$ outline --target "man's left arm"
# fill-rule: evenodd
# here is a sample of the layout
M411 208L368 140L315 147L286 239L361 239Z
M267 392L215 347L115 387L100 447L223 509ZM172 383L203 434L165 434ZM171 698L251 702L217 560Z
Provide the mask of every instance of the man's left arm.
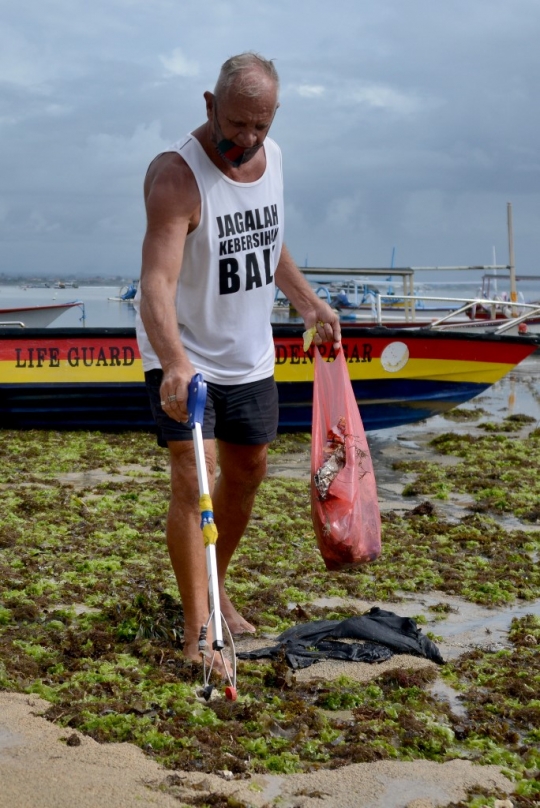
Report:
M275 274L275 283L293 305L303 319L307 329L316 326L317 332L314 338L314 343L333 342L334 349L339 349L341 342L341 333L339 315L323 300L314 291L307 280L297 266L285 245L283 246L279 262Z

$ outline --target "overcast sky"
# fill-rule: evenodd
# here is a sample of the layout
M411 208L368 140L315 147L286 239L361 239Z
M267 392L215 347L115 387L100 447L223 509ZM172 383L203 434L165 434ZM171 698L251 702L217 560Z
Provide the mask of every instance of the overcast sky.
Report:
M275 61L282 83L281 104L271 132L283 150L286 200L285 238L299 265L389 267L395 248L395 266L484 264L508 262L507 202L512 202L517 271L540 274L536 261L540 253L539 62L540 0L249 0L4 0L0 0L0 272L139 276L143 225L142 182L148 163L159 151L205 120L203 91L213 89L222 61L236 53L252 49Z

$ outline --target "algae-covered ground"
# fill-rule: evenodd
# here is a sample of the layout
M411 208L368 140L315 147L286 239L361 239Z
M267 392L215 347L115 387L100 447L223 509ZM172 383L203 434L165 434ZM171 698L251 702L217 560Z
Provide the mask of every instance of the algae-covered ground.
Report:
M447 761L456 758L500 765L516 783L515 808L537 805L540 798L540 620L532 613L514 621L504 649L473 649L439 668L387 670L364 684L351 679L298 681L282 660L239 663L238 701L199 699L200 670L181 659L182 611L163 539L169 488L166 453L156 447L153 435L2 431L0 449L0 688L41 695L52 704L47 717L66 727L76 728L100 741L131 741L173 770L230 771L238 778L254 772L292 773L382 759ZM407 475L406 497L416 497L421 504L411 510L383 513L381 558L368 566L344 573L327 573L317 549L311 524L308 482L280 477L266 480L258 495L252 520L231 571L229 592L243 614L263 633L276 634L298 621L349 616L351 612L314 606L320 596L385 602L395 611L404 593L440 592L489 606L532 602L540 598L540 531L540 430L525 418L508 418L501 424L484 423L475 438L452 431L437 438L432 449L457 458L453 464L423 461L396 464L396 475ZM467 514L461 519L441 518L436 503L466 495L470 500ZM433 694L431 686L438 676L460 694L461 710ZM292 452L310 445L308 435L279 438L273 452ZM493 805L496 794L471 794L466 806ZM442 601L431 608L442 623L448 607Z

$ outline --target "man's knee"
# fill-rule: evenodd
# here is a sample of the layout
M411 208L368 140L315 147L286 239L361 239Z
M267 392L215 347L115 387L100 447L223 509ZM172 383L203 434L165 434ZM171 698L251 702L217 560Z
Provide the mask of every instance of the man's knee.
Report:
M247 470L247 479L249 483L250 479L255 487L258 487L267 474L267 455L264 453L256 458Z
M199 489L197 467L193 445L191 442L176 442L169 444L171 467L171 493L173 498L198 505L198 501L200 493ZM215 472L215 451L205 440L205 460L208 478L211 485Z
M235 453L228 445L225 455L220 451L220 463L221 473L230 484L239 486L246 490L256 490L267 474L267 455L266 446L260 447L239 447Z

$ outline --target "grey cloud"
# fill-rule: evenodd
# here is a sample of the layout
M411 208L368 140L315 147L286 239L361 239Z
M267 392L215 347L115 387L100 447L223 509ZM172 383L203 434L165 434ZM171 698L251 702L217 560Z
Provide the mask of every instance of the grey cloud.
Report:
M141 191L146 165L159 150L204 120L203 90L212 89L222 60L248 48L274 58L282 79L282 102L272 132L284 151L288 243L299 263L342 265L385 265L396 246L396 261L413 265L489 262L493 245L502 257L506 249L506 201L513 201L518 264L530 269L539 251L540 196L536 80L540 66L536 35L540 22L540 8L535 0L454 0L449 5L425 0L388 0L379 4L344 0L331 6L321 0L260 0L255 11L252 2L185 1L99 0L89 6L79 0L18 3L8 0L0 37L0 173L0 237L3 242L1 271L40 266L106 273L137 264L144 225Z

